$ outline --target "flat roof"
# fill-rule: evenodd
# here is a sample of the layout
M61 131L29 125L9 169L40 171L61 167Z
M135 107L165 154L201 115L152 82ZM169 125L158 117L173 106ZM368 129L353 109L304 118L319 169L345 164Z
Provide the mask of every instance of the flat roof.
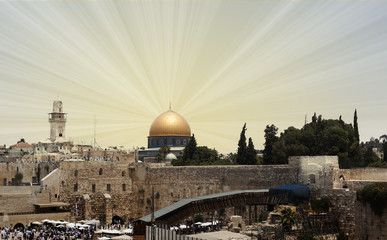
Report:
M41 208L59 207L67 206L71 205L69 203L59 202L52 202L50 203L37 203L33 205L35 206L39 206Z

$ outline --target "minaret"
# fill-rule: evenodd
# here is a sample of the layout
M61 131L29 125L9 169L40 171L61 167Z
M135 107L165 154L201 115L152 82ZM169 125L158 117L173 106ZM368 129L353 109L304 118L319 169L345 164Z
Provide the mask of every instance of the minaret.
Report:
M54 101L53 106L53 112L49 113L50 131L50 140L53 142L64 141L65 137L65 135L66 113L63 113L63 106L62 101Z

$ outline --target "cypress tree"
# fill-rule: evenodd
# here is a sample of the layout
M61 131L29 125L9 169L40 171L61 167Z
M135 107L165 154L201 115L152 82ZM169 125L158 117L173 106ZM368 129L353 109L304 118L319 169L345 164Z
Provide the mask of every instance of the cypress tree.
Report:
M243 127L240 135L240 139L238 143L238 147L237 156L236 160L237 164L245 164L246 160L247 147L246 142L245 132L246 130L246 122Z
M190 140L186 146L184 150L184 152L182 158L184 162L189 159L193 159L193 157L196 151L197 145L196 140L193 134Z
M360 138L359 140L359 133L357 119L358 119L357 116L357 111L355 108L354 117L354 136L356 141L359 142Z
M246 154L246 164L249 165L253 165L257 164L256 151L251 137L250 136L247 149Z
M265 135L265 147L263 151L263 163L266 164L272 164L274 163L272 149L273 149L273 145L278 141L278 137L276 136L278 129L273 123L271 126L267 125L265 131L264 129Z

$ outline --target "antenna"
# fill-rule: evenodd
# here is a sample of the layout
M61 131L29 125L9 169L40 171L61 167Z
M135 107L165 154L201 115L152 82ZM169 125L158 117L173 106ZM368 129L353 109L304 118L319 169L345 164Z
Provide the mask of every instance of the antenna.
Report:
M95 148L96 144L97 146L96 137L96 115L94 115L94 137L93 141L94 139L93 144L93 148Z
M305 114L305 120L304 127L307 123L307 114Z
M171 110L171 102L169 102L169 110Z

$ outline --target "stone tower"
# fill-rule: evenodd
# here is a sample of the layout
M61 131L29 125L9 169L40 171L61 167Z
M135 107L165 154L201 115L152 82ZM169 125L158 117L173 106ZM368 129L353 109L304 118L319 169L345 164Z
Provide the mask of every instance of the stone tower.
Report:
M62 101L54 101L53 106L53 112L49 113L50 131L50 140L53 142L64 141L65 139L65 131L66 117L66 113L63 113L63 106Z

